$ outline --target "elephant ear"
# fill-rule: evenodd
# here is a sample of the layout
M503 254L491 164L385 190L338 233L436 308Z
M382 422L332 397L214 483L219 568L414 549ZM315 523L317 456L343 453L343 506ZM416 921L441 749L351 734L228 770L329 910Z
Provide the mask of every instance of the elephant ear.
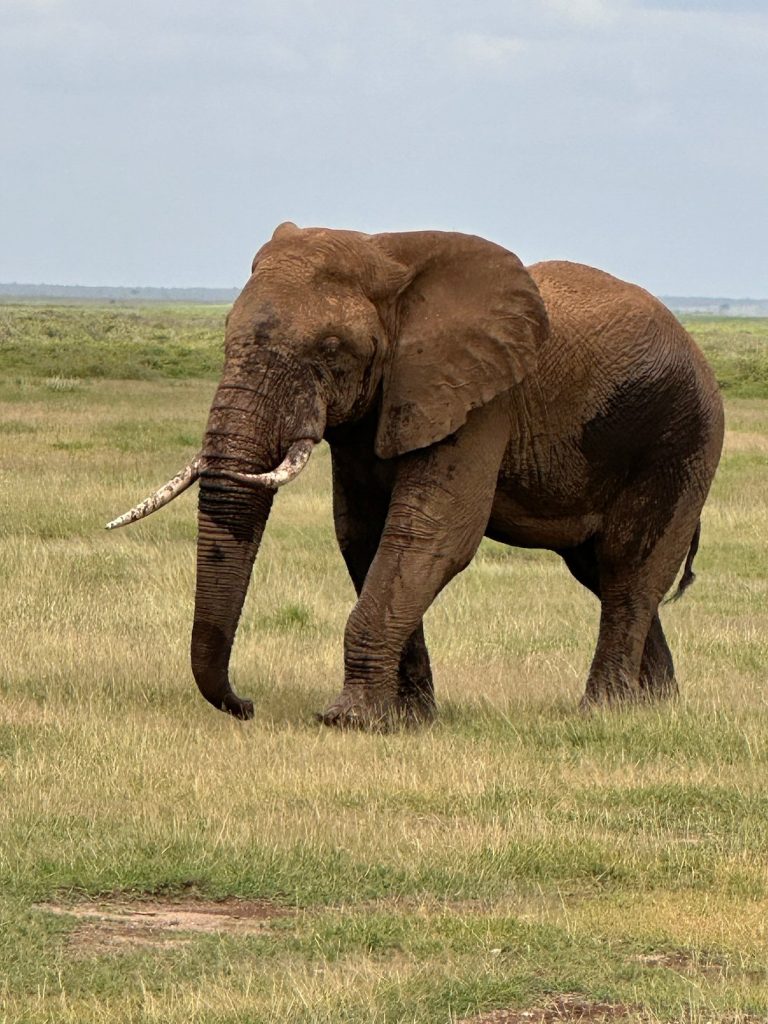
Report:
M390 458L435 443L456 431L465 422L471 410L486 403L521 381L535 367L538 350L547 332L546 312L535 284L515 254L478 237L444 232L416 232L373 236L371 241L404 270L390 279L401 281L399 293L389 296L390 307L387 316L393 343L384 373L382 401L375 446L379 457Z

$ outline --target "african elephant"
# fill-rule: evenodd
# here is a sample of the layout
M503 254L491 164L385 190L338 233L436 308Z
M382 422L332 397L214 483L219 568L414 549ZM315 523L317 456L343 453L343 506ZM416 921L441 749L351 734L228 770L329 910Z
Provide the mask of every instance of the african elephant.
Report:
M232 691L228 673L230 653L253 565L277 487L297 476L318 441L327 439L332 455L334 521L338 542L358 595L344 634L344 688L320 718L342 727L429 719L434 712L433 684L421 619L440 590L471 561L483 535L514 546L550 548L601 602L599 634L582 704L587 706L676 693L673 664L657 609L684 561L680 590L691 581L701 512L720 454L723 431L722 405L714 377L694 342L666 308L644 290L584 265L547 261L526 269L512 252L476 236L433 231L368 235L285 223L256 254L248 281L227 318L224 371L209 414L202 450L179 475L111 526L132 522L170 500L198 477L200 481L196 595L190 659L196 683L209 703L242 719L253 716L253 704Z

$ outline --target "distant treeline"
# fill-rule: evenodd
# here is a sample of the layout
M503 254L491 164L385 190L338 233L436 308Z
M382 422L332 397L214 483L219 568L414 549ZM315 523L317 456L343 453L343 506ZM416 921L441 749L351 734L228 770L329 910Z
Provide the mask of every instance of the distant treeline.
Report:
M662 302L675 313L686 314L701 314L727 316L762 317L768 316L768 299L761 300L748 298L700 297L659 296Z
M239 288L220 289L208 288L113 287L55 285L41 284L0 283L0 297L26 299L53 299L76 300L180 302L199 303L231 303L239 293Z
M9 283L5 284L0 283L0 299L36 299L89 300L123 302L148 302L231 303L238 296L239 288L186 288L83 286ZM768 316L768 299L708 297L660 296L661 301L677 314L702 314L726 316Z

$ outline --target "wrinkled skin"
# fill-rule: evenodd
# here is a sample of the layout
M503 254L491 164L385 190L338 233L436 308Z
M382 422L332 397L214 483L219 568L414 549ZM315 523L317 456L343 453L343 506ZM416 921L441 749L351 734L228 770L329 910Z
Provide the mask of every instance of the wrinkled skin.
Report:
M327 439L332 452L334 520L338 542L358 595L344 634L344 687L321 717L327 724L373 726L430 719L436 706L421 619L439 591L470 562L484 534L509 545L547 548L560 554L571 573L601 599L599 636L583 699L586 705L671 696L677 691L672 660L657 612L690 548L723 442L722 408L715 381L695 344L670 313L645 291L585 266L554 262L525 269L512 253L481 239L452 233L420 232L372 236L285 224L255 256L252 275L228 317L224 373L213 402L203 446L192 667L201 692L215 706L245 719L253 714L252 704L233 693L228 674L231 645L274 492L245 486L217 471L251 473L272 470L298 438Z

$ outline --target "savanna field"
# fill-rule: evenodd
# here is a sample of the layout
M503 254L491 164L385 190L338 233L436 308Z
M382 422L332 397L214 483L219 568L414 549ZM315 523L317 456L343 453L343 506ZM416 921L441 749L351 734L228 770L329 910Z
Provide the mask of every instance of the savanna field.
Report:
M598 605L553 555L484 542L474 562L439 598L426 620L441 716L431 728L386 735L338 734L312 719L340 689L343 625L355 597L332 532L328 449L322 446L298 481L278 496L257 563L233 655L233 685L256 702L256 720L243 724L212 710L197 693L187 660L194 585L195 491L139 525L107 534L102 527L175 473L198 448L222 358L223 306L53 306L0 305L0 623L0 1022L130 1022L310 1022L364 1024L610 1020L745 1024L768 1018L768 320L700 318L687 323L716 370L726 400L726 450L705 512L695 587L661 612L683 692L678 704L585 716L576 712L596 638Z

